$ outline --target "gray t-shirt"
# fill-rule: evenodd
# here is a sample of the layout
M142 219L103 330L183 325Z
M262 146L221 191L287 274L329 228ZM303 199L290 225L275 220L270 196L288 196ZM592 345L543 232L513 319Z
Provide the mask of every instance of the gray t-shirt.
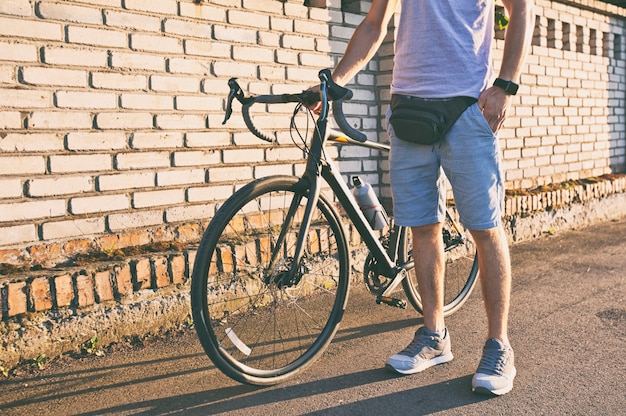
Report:
M494 35L494 0L402 0L395 50L393 77L391 92L425 98L447 98L457 96L468 96L476 98L488 86L493 75L491 64L491 52Z

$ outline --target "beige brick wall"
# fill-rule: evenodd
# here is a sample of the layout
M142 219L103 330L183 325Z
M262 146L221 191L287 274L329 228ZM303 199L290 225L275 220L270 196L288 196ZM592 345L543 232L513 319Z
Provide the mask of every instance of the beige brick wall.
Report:
M226 126L221 125L228 78L236 75L244 89L257 94L295 92L315 83L318 69L333 66L370 4L366 1L345 1L351 12L341 11L341 0L327 0L327 8L304 7L303 1L253 0L210 0L197 4L191 0L4 0L0 4L0 263L34 262L34 246L79 239L96 240L113 233L121 246L124 234L144 231L148 239L174 239L176 233L156 232L189 223L203 224L214 214L216 205L242 184L256 177L302 172L303 154L286 133L292 108L279 106L259 115L260 124L275 128L280 146L260 142L247 131L237 111ZM532 52L526 64L519 97L501 135L508 187L518 188L624 171L625 161L626 34L623 9L592 0L584 0L585 8L576 7L577 2L537 0L537 26ZM356 98L345 107L351 123L374 140L387 141L381 120L387 105L393 50L393 29L376 59L351 82ZM360 173L386 197L390 196L386 158L378 152L351 147L332 149L346 175ZM59 260L72 255L68 247L55 254ZM496 56L501 53L502 40L498 40Z

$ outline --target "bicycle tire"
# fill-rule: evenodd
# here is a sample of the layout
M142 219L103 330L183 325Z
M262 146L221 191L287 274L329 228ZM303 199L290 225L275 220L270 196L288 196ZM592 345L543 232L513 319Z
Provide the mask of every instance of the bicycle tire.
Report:
M444 283L444 306L443 310L444 316L448 316L459 310L469 297L477 281L478 269L478 258L475 245L468 232L464 231L464 243L455 245L450 244L459 236L448 215L443 225L443 235L446 259ZM422 301L418 291L418 283L413 269L410 269L406 279L402 281L404 291L410 303L419 313L423 313ZM412 254L411 233L409 228L403 227L401 232L398 255L400 264L412 261Z
M243 187L224 203L210 223L199 245L192 274L191 300L194 325L206 354L223 373L242 383L257 385L270 385L279 383L301 372L321 355L336 333L347 303L350 267L346 236L335 208L322 194L313 212L303 259L299 267L299 282L278 283L287 275L307 200L308 190L296 177L277 176L259 179ZM280 233L291 201L298 196L302 197L282 244L277 248ZM269 265L273 253L277 255L273 265Z

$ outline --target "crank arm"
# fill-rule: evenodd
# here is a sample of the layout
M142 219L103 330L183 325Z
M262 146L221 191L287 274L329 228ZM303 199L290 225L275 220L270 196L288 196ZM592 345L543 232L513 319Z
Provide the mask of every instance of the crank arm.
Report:
M404 279L408 277L406 269L402 268L399 271L384 291L384 292L376 297L376 303L379 304L383 303L389 306L397 307L403 309L407 308L407 302L404 300L395 298L390 295Z

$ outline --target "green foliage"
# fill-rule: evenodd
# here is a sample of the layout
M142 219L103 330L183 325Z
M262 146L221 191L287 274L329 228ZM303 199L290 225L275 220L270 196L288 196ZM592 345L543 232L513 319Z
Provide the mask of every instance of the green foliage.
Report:
M101 251L108 257L114 257L119 255L123 255L123 252L119 249L113 244L108 248L105 248Z
M37 358L33 360L30 364L31 367L37 367L37 369L42 370L44 369L48 359L44 354L40 354Z
M508 16L507 16L503 13L499 11L496 11L495 16L495 22L499 30L504 30L508 26L509 20Z
M94 336L84 343L83 347L83 351L87 354L89 355L102 356L105 354L104 353L100 348L98 345L98 337Z

